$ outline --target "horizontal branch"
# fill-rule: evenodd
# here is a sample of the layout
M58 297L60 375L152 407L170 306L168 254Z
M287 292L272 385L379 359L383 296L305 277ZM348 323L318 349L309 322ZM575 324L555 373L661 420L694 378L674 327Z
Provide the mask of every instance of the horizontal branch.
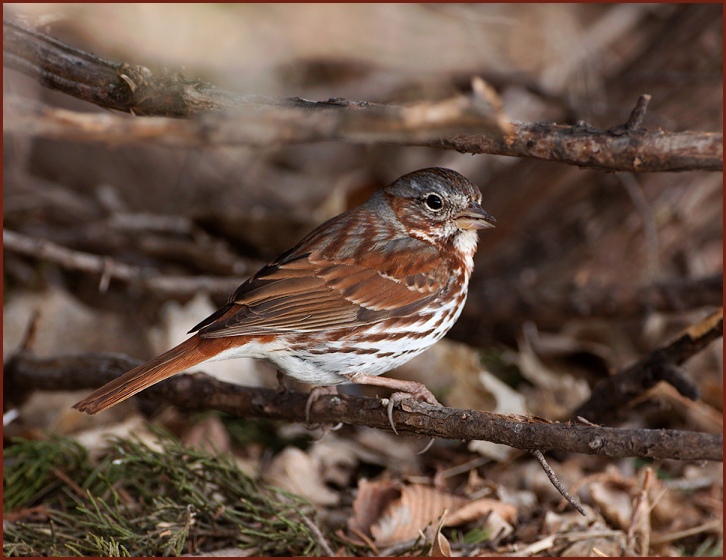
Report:
M407 401L393 411L393 417L397 430L433 437L461 440L485 440L525 450L553 450L614 457L641 457L698 461L706 460L723 461L723 436L675 430L619 429L589 425L552 423L536 418L448 408ZM296 392L280 392L269 389L244 387L223 382L201 373L179 375L149 388L133 398L156 402L163 401L188 410L216 409L239 417L267 418L303 422L308 395ZM5 398L16 401L29 392L39 390L72 390L96 388L142 362L119 356L92 354L69 357L39 358L22 353L13 357L5 366L6 385ZM310 421L333 425L339 422L391 430L384 403L379 399L332 395L316 398L310 412Z
M532 158L575 165L579 167L615 171L648 172L705 170L710 171L723 171L723 137L721 133L687 131L677 132L636 130L604 131L582 124L571 126L552 123L530 123L512 122L513 134L503 139L479 135L458 135L453 138L441 139L438 144L429 142L421 145L456 150L463 153L482 154L480 153Z
M37 136L54 139L118 144L147 142L176 147L229 146L267 147L273 145L338 140L367 144L384 142L408 145L433 145L439 137L477 131L500 136L512 126L480 108L482 104L476 95L457 97L435 102L420 102L406 106L381 105L341 100L323 101L318 109L276 106L244 106L234 111L202 113L186 120L158 117L151 119L130 118L122 115L99 113L84 113L51 107L42 103L7 95L4 101L3 131L21 136Z
M243 282L244 277L177 276L162 274L154 268L131 265L107 257L70 249L49 241L28 236L8 230L3 230L3 246L5 250L55 263L67 269L78 270L100 276L100 285L104 285L111 279L119 280L166 298L191 296L199 292L205 292L212 295L229 295Z
M336 99L318 102L295 98L276 98L227 92L202 81L190 79L178 73L156 74L145 67L107 61L69 46L45 34L4 19L4 64L39 80L41 84L107 108L143 115L197 118L184 121L160 118L141 120L109 114L87 114L57 109L13 98L5 98L3 130L7 133L71 140L114 143L151 142L175 146L241 145L258 147L287 143L339 140L363 144L382 143L450 149L466 153L535 158L602 170L641 172L701 170L723 170L723 138L721 133L647 131L640 128L648 96L641 97L628 122L604 132L581 123L573 126L544 123L508 123L501 112L501 104L493 90L478 78L473 79L473 93L438 102L420 102L406 107Z

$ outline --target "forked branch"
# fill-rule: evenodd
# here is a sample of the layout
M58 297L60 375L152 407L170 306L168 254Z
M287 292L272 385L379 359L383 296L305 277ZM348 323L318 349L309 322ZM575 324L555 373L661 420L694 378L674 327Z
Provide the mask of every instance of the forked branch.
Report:
M627 123L603 131L580 122L573 126L550 123L508 122L501 111L501 103L493 89L478 78L472 80L472 93L444 100L401 106L335 99L318 102L295 98L275 98L224 91L208 83L188 78L177 72L155 72L144 66L108 61L65 44L41 32L11 20L4 19L4 65L36 78L41 84L106 108L157 118L151 119L131 119L118 115L73 112L11 97L5 99L3 131L12 134L111 143L150 142L178 146L203 146L226 145L266 146L278 144L335 140L366 144L377 143L433 147L475 154L481 153L541 159L601 170L640 172L702 170L723 171L723 138L721 133L648 131L641 128L649 96L641 96ZM161 117L193 117L185 121Z

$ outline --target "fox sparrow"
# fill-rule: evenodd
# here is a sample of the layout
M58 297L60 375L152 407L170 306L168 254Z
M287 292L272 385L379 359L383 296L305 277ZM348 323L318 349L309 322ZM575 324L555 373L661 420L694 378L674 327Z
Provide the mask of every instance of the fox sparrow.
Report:
M101 387L73 407L93 415L164 379L202 362L238 357L265 358L285 374L311 385L331 385L348 382L388 387L398 390L389 401L389 420L394 402L413 397L438 405L435 397L420 383L377 377L419 354L443 337L456 321L464 306L477 243L477 230L494 226L495 219L480 207L481 194L478 188L458 172L441 168L427 168L405 175L375 194L366 203L328 220L241 285L221 308L190 330L196 334L172 349Z

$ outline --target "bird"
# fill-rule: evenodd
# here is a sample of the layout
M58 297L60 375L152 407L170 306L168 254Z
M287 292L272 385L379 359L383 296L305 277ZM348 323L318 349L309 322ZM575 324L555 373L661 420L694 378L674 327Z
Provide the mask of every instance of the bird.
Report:
M341 383L383 386L395 391L388 400L388 418L395 432L392 415L394 404L411 398L439 406L438 401L422 383L380 376L423 352L446 334L461 314L467 295L478 239L477 230L494 227L495 219L482 208L480 188L458 172L434 166L409 173L374 193L366 202L328 220L240 285L224 305L189 331L192 336L175 347L114 379L74 405L75 409L91 414L98 413L165 379L204 362L241 357L267 360L281 373L325 391ZM312 390L307 411L316 393Z

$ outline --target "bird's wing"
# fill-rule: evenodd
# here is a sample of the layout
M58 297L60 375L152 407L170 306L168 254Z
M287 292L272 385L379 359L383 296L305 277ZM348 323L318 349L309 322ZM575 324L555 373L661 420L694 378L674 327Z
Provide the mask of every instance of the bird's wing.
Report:
M289 252L263 269L239 288L227 305L196 327L204 338L217 338L231 336L276 334L290 332L311 332L352 327L377 322L390 317L400 317L415 313L437 297L448 285L450 277L435 248L423 242L413 240L405 243L399 243L387 252L371 253L358 258L330 258L315 250L304 252Z

